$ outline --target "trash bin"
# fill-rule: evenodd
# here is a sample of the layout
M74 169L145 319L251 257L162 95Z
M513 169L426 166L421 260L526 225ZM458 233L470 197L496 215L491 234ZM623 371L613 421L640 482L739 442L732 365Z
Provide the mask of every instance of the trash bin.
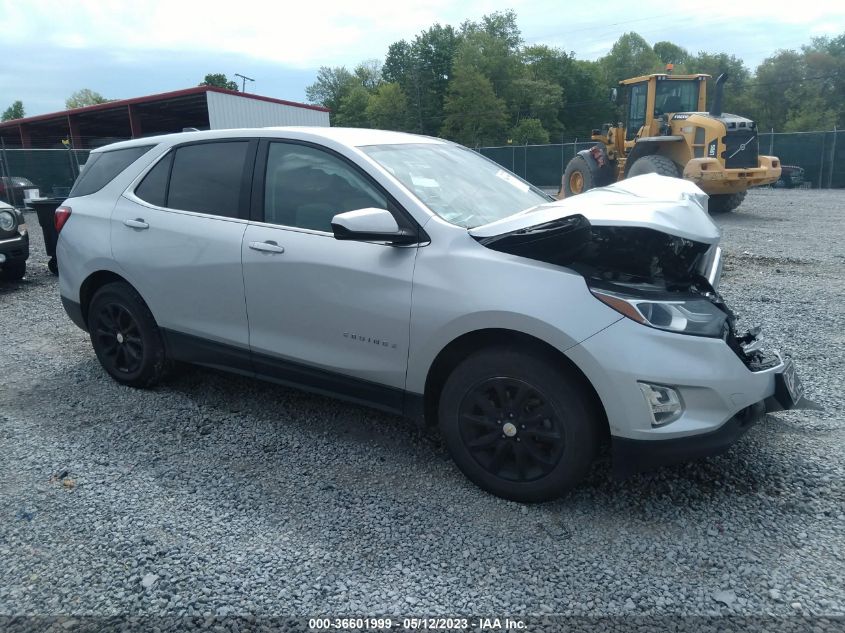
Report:
M44 239L45 249L50 259L48 263L49 270L54 274L58 275L58 269L56 257L56 247L58 236L55 226L54 217L55 211L63 202L65 198L42 198L40 199L31 199L27 201L27 205L37 213L38 220L41 227Z

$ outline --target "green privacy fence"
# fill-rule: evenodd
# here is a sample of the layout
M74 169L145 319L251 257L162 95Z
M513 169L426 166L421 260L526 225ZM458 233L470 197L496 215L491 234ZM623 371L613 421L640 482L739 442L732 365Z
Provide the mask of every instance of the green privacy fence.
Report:
M515 145L499 147L484 147L477 150L482 154L535 185L543 187L559 187L562 175L567 163L580 151L591 147L596 144L590 141L586 142L573 141L569 143L542 145L531 145L523 146Z
M55 196L60 197L67 194L79 172L79 165L85 165L89 152L85 150L49 149L0 149L0 176L22 177L30 180L43 196Z
M784 165L797 165L805 169L805 180L814 188L845 188L845 131L835 130L824 132L779 133L764 133L759 135L759 147L761 153L769 153L779 158Z
M790 133L767 132L759 134L760 153L777 156L785 165L796 165L805 169L805 180L812 188L845 188L845 132L829 131ZM594 142L573 141L569 143L542 145L487 147L478 148L479 152L537 186L544 187L559 187L563 171L567 163L578 151L592 147Z
M805 169L805 181L813 188L845 188L845 132L829 131L790 133L768 132L759 134L759 152L776 156L786 165L797 165ZM42 149L29 150L0 148L0 176L17 176L27 178L46 196L66 194L78 174L78 166L85 163L89 154L88 150ZM478 148L479 152L532 183L542 187L559 187L562 174L568 162L578 151L592 147L595 142L575 140L567 143L540 145L489 147Z

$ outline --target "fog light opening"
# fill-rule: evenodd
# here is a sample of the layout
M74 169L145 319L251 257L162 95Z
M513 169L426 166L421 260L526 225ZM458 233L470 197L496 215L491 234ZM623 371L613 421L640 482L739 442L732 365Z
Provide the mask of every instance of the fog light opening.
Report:
M671 387L643 382L638 382L651 414L653 427L659 427L664 426L679 419L683 413L684 407L680 394L677 390Z

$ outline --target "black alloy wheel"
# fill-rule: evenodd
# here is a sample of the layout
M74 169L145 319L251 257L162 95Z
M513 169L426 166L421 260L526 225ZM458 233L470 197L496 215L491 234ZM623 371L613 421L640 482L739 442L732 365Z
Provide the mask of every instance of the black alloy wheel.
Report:
M95 316L95 329L91 335L96 337L104 359L109 365L112 371L119 372L127 375L136 373L141 368L144 352L143 341L138 324L130 312L122 305L118 303L103 304Z
M126 282L113 282L105 285L96 291L88 306L87 315L87 325L93 347L102 366L116 381L129 386L145 388L154 385L164 374L166 367L166 358L162 335L151 312L137 291Z
M521 380L504 377L495 377L484 380L467 392L459 407L460 432L464 443L478 464L493 476L510 481L521 482L533 481L549 474L557 464L564 452L565 432L547 398L540 390Z
M447 449L460 470L479 487L500 497L521 502L538 502L557 498L578 484L586 474L598 447L603 420L584 380L550 351L529 345L523 349L505 346L485 348L469 355L452 370L441 390L438 408L438 423Z

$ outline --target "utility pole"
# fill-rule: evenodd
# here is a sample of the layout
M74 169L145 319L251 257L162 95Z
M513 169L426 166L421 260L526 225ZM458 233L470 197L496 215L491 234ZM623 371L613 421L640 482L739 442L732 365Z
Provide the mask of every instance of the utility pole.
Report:
M254 83L255 79L246 76L238 73L234 73L235 77L240 77L242 80L242 92L245 92L245 82L248 80Z

